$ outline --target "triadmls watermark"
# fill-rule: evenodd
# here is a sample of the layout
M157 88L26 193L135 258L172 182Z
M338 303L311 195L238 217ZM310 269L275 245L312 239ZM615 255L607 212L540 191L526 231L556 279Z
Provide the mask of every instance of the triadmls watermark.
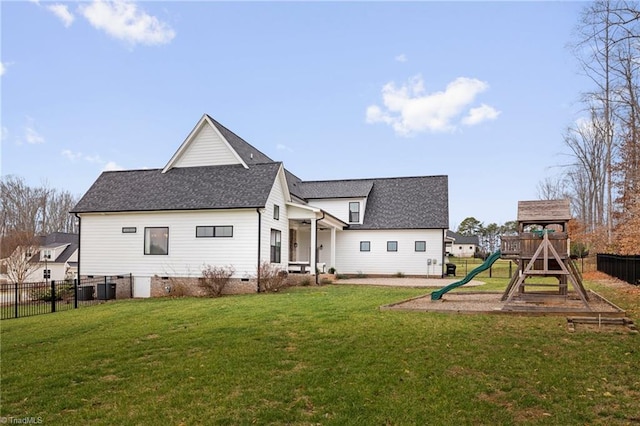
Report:
M0 416L0 424L43 424L43 417L25 416Z

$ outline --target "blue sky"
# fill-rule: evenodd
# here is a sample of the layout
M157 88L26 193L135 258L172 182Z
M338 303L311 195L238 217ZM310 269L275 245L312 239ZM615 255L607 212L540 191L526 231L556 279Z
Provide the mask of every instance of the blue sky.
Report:
M305 180L431 175L449 175L450 228L454 229L470 215L487 224L515 219L518 200L537 199L537 183L560 172L557 166L567 162L562 141L563 130L579 117L579 94L588 87L567 47L584 2L171 2L12 2L2 1L1 5L1 78L2 174L20 175L33 185L46 184L81 196L103 170L163 167L205 112Z

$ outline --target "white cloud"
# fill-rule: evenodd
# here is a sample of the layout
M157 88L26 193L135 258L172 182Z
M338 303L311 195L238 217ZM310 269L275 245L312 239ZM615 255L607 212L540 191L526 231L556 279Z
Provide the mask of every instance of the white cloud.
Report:
M483 104L479 107L470 109L468 115L462 119L462 123L466 125L475 125L488 120L493 120L497 118L501 112L492 107L485 104Z
M477 124L482 121L496 118L499 112L489 106L485 105L467 111L467 109L479 94L488 89L488 83L472 78L460 77L448 84L445 90L431 93L426 92L422 77L419 75L412 78L406 83L399 87L393 82L388 83L382 88L383 108L376 105L369 106L366 111L366 123L384 123L392 126L397 134L405 136L424 131L439 132L450 132L456 130L462 114L467 113L467 117L462 121L466 124Z
M95 0L89 5L81 6L79 10L88 21L96 28L104 31L111 36L117 39L122 40L132 45L138 44L155 45L169 43L175 36L175 31L167 24L148 14L133 2L125 0L106 1L102 0Z
M408 59L407 58L405 54L401 54L395 57L395 59L396 61L401 62L407 62Z
M44 137L37 132L33 127L28 126L26 127L25 128L25 139L27 143L32 144L41 144L45 142L45 141Z
M66 158L72 162L83 161L92 164L97 164L102 166L102 171L124 170L124 168L112 161L106 161L102 159L99 155L86 155L81 152L74 152L68 149L64 149L66 150L61 151L61 155Z
M289 147L283 144L279 143L276 145L276 149L280 151L284 151L293 152L293 150Z
M110 161L106 163L103 169L103 171L112 171L123 170L125 169L121 166L112 161Z
M46 8L59 18L63 23L66 28L70 27L73 22L75 18L73 14L68 10L68 5L58 4L54 4L52 5L47 5Z

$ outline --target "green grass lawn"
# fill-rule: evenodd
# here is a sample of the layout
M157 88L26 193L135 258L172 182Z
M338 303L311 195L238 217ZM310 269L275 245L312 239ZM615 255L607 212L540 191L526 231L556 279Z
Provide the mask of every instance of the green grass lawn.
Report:
M567 332L565 317L525 317L494 315L463 315L379 310L379 306L426 293L430 290L339 285L293 288L280 293L225 297L216 299L196 298L124 300L66 312L1 321L1 417L42 417L43 424L166 425L217 424L321 424L325 425L490 424L626 425L640 423L640 337L623 332ZM638 304L638 296L622 295L615 302ZM487 288L499 287L498 281L488 283Z

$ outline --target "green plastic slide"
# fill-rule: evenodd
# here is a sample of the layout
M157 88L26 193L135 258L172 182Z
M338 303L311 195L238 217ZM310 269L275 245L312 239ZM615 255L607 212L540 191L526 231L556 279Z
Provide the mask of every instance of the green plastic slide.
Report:
M435 291L431 293L431 301L440 300L444 294L456 288L464 285L470 282L475 276L491 267L495 261L501 257L501 251L499 250L492 254L480 265L474 269L470 272L461 280L448 285L439 290Z

